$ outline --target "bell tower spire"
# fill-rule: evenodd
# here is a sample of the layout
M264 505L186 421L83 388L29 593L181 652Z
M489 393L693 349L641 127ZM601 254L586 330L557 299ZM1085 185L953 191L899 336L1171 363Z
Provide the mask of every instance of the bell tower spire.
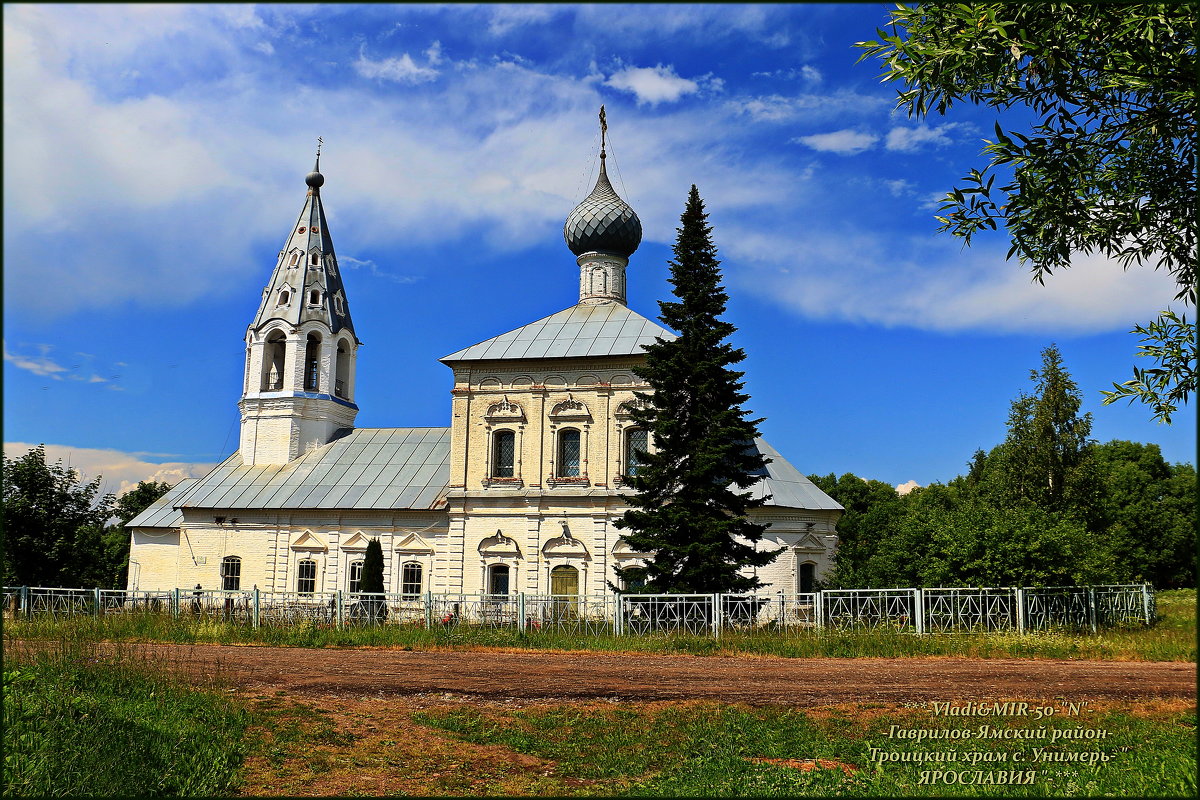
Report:
M325 179L320 170L320 151L323 141L319 138L315 169L304 178L308 189L301 213L286 240L246 335L247 354L243 393L239 407L242 413L240 451L244 464L284 464L332 440L339 429L352 428L358 408L353 402L355 364L358 342L324 212L320 191Z

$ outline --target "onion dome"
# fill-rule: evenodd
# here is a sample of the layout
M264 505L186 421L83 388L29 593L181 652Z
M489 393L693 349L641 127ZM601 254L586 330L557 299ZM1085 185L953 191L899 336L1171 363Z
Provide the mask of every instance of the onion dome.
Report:
M564 237L569 248L576 256L595 251L615 254L627 259L637 248L641 242L642 230L640 220L631 207L617 195L608 178L605 167L605 155L602 150L600 174L594 189L567 217L564 227Z

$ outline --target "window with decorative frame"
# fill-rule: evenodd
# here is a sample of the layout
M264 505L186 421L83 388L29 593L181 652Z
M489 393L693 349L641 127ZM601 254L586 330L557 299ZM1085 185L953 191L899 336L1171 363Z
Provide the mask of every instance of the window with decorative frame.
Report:
M581 476L581 438L579 429L569 428L560 431L558 435L557 461L556 468L556 477L565 478L575 478Z
M423 565L418 562L405 562L401 568L401 593L404 599L411 600L416 599L420 596L423 586Z
M241 558L237 556L227 556L222 559L220 572L222 583L222 590L227 591L236 591L240 589Z
M297 592L301 594L314 594L316 587L316 562L311 559L302 559L297 564Z
M624 437L625 441L625 466L624 475L633 476L637 474L640 467L644 466L644 460L639 454L648 452L648 433L646 429L640 428L630 428L625 431Z
M504 564L493 564L488 569L488 593L492 595L501 596L509 595L511 570L509 566Z
M511 478L515 476L515 446L516 436L512 430L502 429L492 433L492 460L491 477L502 478Z
M348 573L348 593L355 594L361 592L361 583L364 560L360 559L350 563Z

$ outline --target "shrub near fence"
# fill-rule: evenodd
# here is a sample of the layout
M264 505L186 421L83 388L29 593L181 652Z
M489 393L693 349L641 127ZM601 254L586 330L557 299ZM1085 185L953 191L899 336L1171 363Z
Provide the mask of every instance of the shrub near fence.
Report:
M12 617L130 614L169 614L175 617L245 624L255 627L306 624L341 627L364 625L408 625L426 628L512 628L531 635L543 631L626 635L681 634L720 636L723 629L780 635L799 630L878 629L921 634L1015 631L1019 633L1057 629L1095 632L1102 628L1152 625L1156 617L1154 593L1149 585L1014 588L940 588L828 590L806 594L713 595L653 594L608 594L591 596L442 594L283 593L189 589L150 592L113 590L4 587L5 611Z

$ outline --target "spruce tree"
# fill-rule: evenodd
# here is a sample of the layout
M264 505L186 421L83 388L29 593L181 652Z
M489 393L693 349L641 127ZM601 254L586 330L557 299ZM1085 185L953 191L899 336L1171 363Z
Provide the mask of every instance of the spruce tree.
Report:
M360 582L360 591L364 593L384 593L384 564L381 544L378 539L372 539L368 544L365 552Z
M746 490L765 475L766 458L753 447L759 420L751 420L741 406L749 397L743 392L742 373L730 368L745 358L744 352L726 341L737 328L721 319L728 298L722 286L719 262L702 200L693 184L677 235L669 279L678 302L660 301L660 320L680 337L646 346L646 364L634 371L653 388L653 394L637 394L643 405L633 411L633 420L650 432L656 452L642 453L639 468L627 481L636 492L627 498L631 507L616 524L632 549L653 554L644 566L618 569L618 577L647 591L705 593L744 592L763 585L757 578L738 574L742 568L764 566L774 560L779 551L757 549L766 527L748 520L746 513L764 503Z

